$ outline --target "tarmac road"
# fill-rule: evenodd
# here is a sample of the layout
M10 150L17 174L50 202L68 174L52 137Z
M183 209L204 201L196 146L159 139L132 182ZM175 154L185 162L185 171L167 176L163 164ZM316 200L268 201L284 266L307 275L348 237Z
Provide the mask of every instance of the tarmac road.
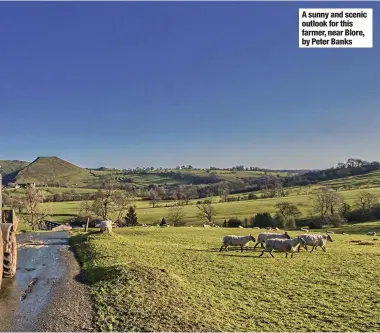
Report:
M28 233L17 236L18 250L18 263L15 280L3 279L3 286L0 292L0 332L11 331L89 331L93 330L93 312L91 299L89 291L89 287L77 281L80 269L68 244L69 235L66 231L56 232Z

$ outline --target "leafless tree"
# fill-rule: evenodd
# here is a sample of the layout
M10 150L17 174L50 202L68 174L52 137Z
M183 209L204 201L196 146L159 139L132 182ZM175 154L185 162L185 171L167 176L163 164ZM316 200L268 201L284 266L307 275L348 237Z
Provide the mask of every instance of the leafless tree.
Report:
M226 182L223 182L223 183L219 185L218 190L219 194L221 197L223 201L227 201L228 197L230 193L229 188Z
M205 203L197 205L198 210L198 217L202 219L207 219L208 223L212 222L213 218L215 214L215 210L212 204L210 203Z
M368 211L372 209L377 203L378 202L376 196L371 193L367 192L360 192L355 202L355 204L356 208L362 211Z
M128 191L123 191L121 192L116 192L113 199L116 211L117 211L117 217L116 221L122 221L122 218L127 209L127 208L130 204L133 198L132 193Z
M340 194L331 188L327 187L323 187L315 192L313 196L313 203L314 211L318 213L320 216L322 218L329 214L333 215L338 208L340 207L343 202L343 200Z
M33 188L29 187L21 197L21 201L23 214L22 216L25 221L31 226L33 230L37 230L40 223L45 219L49 217L52 213L51 205L43 202L45 197L37 188Z
M291 217L295 218L300 215L301 215L301 213L296 205L286 202L281 202L275 205L278 210L278 213L282 215L283 217L287 218Z
M155 189L151 189L150 191L149 189L149 198L153 208L155 208L156 203L158 202L160 198L159 194Z
M180 206L175 206L168 209L168 220L175 226L185 225L187 223L184 221L185 215L184 209Z

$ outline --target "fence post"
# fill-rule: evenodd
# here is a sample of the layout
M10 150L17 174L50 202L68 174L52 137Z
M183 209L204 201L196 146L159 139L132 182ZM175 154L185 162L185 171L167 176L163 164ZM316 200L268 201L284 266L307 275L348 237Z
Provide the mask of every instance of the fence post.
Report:
M89 220L89 218L87 218L86 227L85 228L85 232L89 231L88 230Z

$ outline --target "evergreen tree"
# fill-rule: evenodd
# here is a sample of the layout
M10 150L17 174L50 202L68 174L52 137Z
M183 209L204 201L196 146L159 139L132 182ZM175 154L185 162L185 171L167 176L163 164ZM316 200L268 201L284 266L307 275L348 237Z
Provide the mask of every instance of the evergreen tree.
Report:
M136 226L138 223L138 219L135 210L136 209L132 206L130 206L128 210L127 215L125 218L126 224L126 226Z

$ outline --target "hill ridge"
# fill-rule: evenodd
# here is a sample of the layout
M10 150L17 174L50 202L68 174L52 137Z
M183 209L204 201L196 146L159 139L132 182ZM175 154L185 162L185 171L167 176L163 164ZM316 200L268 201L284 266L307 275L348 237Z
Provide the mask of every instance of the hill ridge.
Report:
M56 156L39 156L30 163L19 170L7 176L7 182L26 183L35 183L39 185L53 185L57 186L70 185L74 184L77 178L85 178L90 174L87 170L73 164Z

